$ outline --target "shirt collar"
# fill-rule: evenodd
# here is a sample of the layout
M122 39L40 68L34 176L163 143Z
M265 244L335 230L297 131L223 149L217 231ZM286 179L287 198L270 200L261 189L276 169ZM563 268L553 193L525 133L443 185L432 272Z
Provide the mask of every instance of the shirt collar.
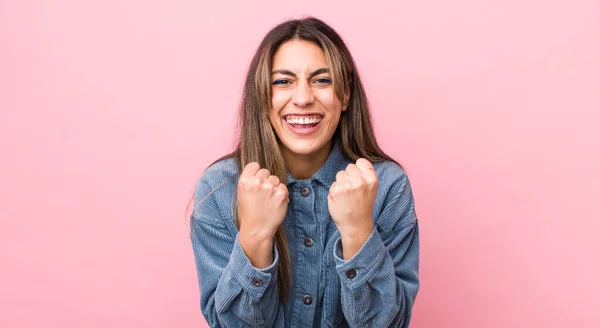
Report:
M338 138L334 138L333 144L329 155L326 161L320 169L310 178L303 181L309 181L314 180L318 181L326 187L330 187L335 182L337 173L346 169L347 165L351 163L351 161L344 153L340 142ZM286 183L290 184L300 180L293 178L289 171L286 168Z

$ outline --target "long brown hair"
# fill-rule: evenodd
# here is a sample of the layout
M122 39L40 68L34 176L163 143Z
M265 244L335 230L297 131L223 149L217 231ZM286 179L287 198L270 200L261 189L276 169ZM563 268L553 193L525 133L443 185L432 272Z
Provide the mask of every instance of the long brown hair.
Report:
M283 184L286 180L286 164L276 135L269 120L268 112L271 107L271 74L273 57L281 44L294 39L313 42L323 49L331 72L334 89L338 98L343 100L345 92L351 92L347 110L342 113L334 138L340 138L344 154L354 161L361 157L373 162L394 161L379 148L374 135L367 98L353 59L343 40L335 30L319 19L311 17L303 19L287 21L276 26L268 32L255 53L246 76L241 105L239 109L237 125L237 145L234 151L216 161L234 157L240 171L250 162L256 162L279 178ZM280 227L275 236L275 242L279 252L278 277L278 288L281 300L285 302L291 289L292 273L289 250L283 229ZM237 205L232 203L235 221L238 228Z

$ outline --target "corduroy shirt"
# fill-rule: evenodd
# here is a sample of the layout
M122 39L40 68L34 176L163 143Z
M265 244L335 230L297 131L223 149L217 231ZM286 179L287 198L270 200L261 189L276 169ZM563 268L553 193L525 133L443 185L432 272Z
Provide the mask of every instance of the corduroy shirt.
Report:
M351 161L343 152L338 142L335 142L325 163L310 179L296 180L288 172L286 184L289 190L290 200L283 225L288 241L293 273L291 294L285 304L279 300L277 284L278 249L274 245L272 265L264 269L255 269L243 251L238 240L238 231L232 218L239 170L233 157L213 164L205 171L197 184L194 197L194 208L191 219L191 236L199 282L201 310L210 327L408 327L414 302L419 288L419 243L418 224L411 187L406 173L398 164L387 161L373 164L379 180L379 185L373 213L374 229L360 250L349 260L344 260L340 235L328 211L327 194L338 172L344 170Z

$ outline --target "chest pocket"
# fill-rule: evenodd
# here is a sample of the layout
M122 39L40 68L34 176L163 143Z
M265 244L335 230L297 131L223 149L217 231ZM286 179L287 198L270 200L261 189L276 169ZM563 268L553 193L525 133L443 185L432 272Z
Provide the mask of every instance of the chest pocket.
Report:
M324 282L323 303L323 319L327 326L328 327L347 327L341 304L341 283L340 278L335 268L336 264L333 255L335 242L340 236L334 224L333 223L327 227L327 241L325 246L323 262L324 264L322 273Z

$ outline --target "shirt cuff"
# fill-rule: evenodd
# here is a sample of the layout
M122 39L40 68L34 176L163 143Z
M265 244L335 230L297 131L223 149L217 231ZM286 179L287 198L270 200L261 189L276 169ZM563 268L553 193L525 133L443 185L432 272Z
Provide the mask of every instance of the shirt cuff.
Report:
M350 260L343 260L343 250L341 238L338 238L334 245L334 259L336 263L336 269L340 277L342 283L351 288L360 285L368 280L373 276L380 266L380 264L384 261L387 250L377 230L376 226L374 226L372 233L357 253Z
M229 263L231 267L233 275L244 291L248 292L252 296L256 298L261 298L265 291L270 286L272 282L276 282L277 276L277 267L279 258L277 249L275 244L273 244L273 263L268 267L263 269L259 269L252 266L251 262L241 247L238 236L235 240Z

